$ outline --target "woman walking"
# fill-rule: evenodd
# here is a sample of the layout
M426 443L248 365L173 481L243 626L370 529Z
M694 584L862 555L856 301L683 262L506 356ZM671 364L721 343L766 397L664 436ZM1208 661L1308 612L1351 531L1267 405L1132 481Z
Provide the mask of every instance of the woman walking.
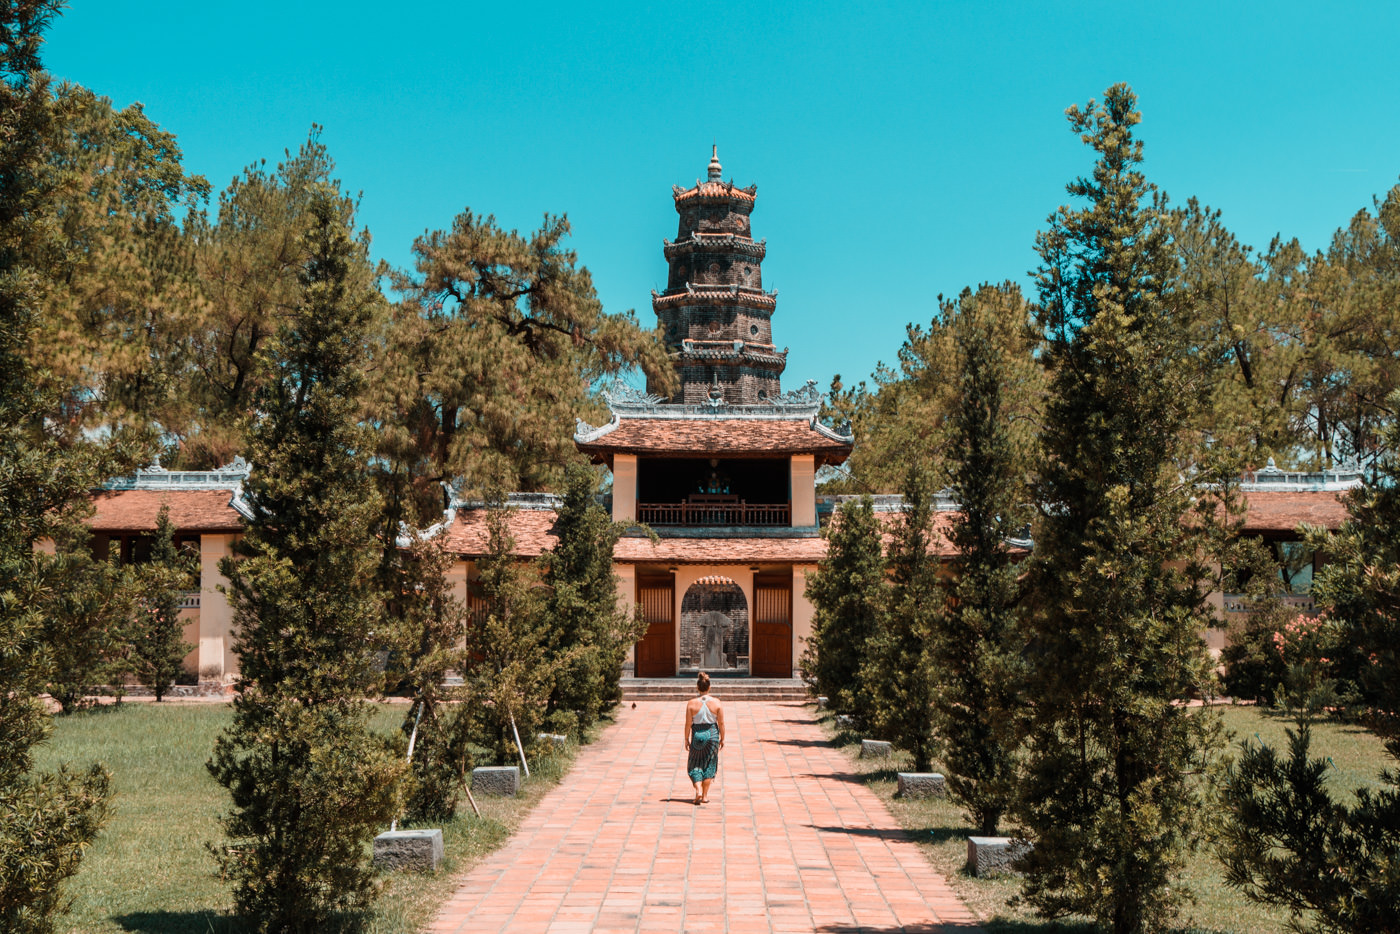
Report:
M708 792L717 770L719 750L723 748L725 727L722 705L717 699L709 695L710 677L702 671L697 680L698 695L687 702L684 730L685 746L689 753L687 771L695 790L694 804L699 805L708 802Z

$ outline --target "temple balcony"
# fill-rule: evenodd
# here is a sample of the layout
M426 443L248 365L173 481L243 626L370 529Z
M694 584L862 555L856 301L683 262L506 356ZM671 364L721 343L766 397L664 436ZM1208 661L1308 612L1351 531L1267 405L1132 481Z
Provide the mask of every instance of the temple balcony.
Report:
M1242 594L1227 593L1222 595L1222 608L1226 618L1237 618L1249 614L1255 607L1255 603L1249 596ZM1311 594L1280 593L1275 596L1283 606L1301 615L1314 615L1317 610L1315 600Z
M658 526L707 527L785 527L791 525L791 503L750 503L736 495L693 494L681 502L661 503L637 503L637 517L640 522Z

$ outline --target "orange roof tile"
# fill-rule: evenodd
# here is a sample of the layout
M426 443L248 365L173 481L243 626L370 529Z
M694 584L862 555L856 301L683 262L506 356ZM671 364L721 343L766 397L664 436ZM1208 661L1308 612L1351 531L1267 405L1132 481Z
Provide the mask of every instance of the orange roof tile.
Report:
M695 198L731 198L735 200L753 203L756 199L756 188L741 188L730 183L714 180L706 180L689 189L680 189L677 185L673 189L674 199L677 203Z
M550 509L507 509L506 514L507 527L515 541L514 554L520 557L532 558L552 549L559 541L553 527L557 520L557 511ZM448 551L466 556L479 556L487 553L489 540L487 521L488 510L484 508L466 508L458 511L453 522L445 532L442 541Z
M745 564L758 562L814 564L824 559L827 549L827 542L819 537L787 538L664 538L655 543L646 538L627 538L619 540L614 552L615 560L620 563L709 564Z
M1332 491L1305 491L1245 491L1243 495L1248 506L1244 527L1244 532L1279 532L1292 531L1302 524L1314 525L1336 530L1350 515L1342 499L1343 493Z
M704 456L727 455L770 456L809 453L818 455L818 463L841 464L851 452L851 442L836 440L815 429L808 419L701 418L620 418L612 429L594 440L577 444L580 450L610 463L613 452Z
M155 530L161 505L167 505L171 521L179 532L225 532L242 531L244 519L231 505L232 490L206 490L134 490L97 492L93 497L96 512L88 525L95 531L151 532Z

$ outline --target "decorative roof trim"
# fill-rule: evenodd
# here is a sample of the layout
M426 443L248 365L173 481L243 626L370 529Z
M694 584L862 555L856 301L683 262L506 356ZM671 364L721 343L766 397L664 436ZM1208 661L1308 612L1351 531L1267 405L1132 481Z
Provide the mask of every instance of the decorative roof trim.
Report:
M1252 473L1246 473L1240 485L1241 491L1265 492L1343 492L1363 485L1363 475L1361 469L1354 467L1338 468L1330 471L1312 472L1291 472L1278 469L1272 456L1264 468Z
M113 491L140 490L240 490L251 471L251 466L241 457L237 457L231 463L212 471L170 471L160 466L158 461L145 468L139 468L131 475L110 479L102 484L102 489Z
M766 240L754 241L750 238L732 234L712 235L693 231L689 239L674 241L663 239L663 253L667 259L680 255L692 253L724 253L729 252L746 254L762 260L766 255Z
M698 288L687 281L684 291L669 292L665 294L652 290L652 302L654 309L678 305L697 304L730 304L764 308L775 308L779 291L775 290L770 292L733 285L726 288Z

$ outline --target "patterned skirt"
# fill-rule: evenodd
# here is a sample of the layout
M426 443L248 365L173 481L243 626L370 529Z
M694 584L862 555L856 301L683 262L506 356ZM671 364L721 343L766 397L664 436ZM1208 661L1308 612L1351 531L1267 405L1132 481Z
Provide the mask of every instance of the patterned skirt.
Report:
M717 770L719 746L719 730L716 724L692 724L692 731L687 770L690 780L695 783L714 778Z

